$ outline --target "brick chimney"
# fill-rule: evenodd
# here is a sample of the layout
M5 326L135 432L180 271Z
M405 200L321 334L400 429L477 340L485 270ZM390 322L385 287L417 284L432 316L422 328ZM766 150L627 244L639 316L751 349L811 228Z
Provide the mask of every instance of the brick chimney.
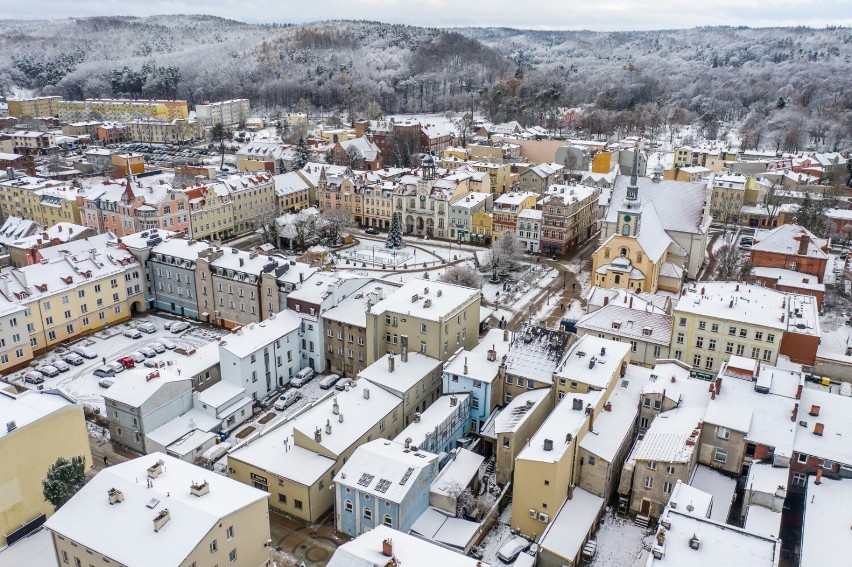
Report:
M816 477L814 483L817 485L821 484L823 471L822 466L817 469Z
M810 242L810 237L806 234L803 233L800 237L799 243L798 254L800 256L807 256L808 247Z

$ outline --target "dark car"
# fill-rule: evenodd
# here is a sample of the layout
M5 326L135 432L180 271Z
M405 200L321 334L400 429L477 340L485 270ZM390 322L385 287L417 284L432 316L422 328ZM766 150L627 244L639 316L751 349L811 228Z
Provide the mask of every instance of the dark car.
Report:
M365 229L365 233L371 235L378 235L379 233L379 231L375 228L370 227L370 228Z

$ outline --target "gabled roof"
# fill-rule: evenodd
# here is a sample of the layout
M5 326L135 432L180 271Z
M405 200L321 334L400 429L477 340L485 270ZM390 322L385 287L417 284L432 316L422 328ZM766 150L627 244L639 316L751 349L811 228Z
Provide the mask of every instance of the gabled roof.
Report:
M673 317L668 314L638 309L632 309L617 303L612 303L600 309L583 316L577 323L577 328L581 328L631 338L662 345L668 345L671 341L671 333L673 325Z
M645 177L638 177L637 182L641 202L645 205L654 204L664 230L688 233L704 233L705 213L704 209L707 189L707 181L685 182L663 180L655 182ZM627 187L630 182L630 176L619 176L614 185L612 195L605 222L613 223L617 221L619 207L626 197Z
M827 259L828 240L817 237L805 227L793 224L785 224L771 230L758 230L755 235L752 251L794 255L798 256L802 238L807 237L809 241L804 256L821 259Z

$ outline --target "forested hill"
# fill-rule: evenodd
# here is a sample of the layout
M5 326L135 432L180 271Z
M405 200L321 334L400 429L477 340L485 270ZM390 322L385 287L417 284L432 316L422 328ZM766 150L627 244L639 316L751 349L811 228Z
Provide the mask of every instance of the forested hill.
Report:
M649 32L596 32L530 31L499 28L466 28L446 30L360 21L336 21L297 26L248 24L206 16L162 16L145 18L113 17L32 22L0 21L0 89L7 94L18 88L75 98L98 96L180 97L192 102L248 96L256 107L310 105L363 115L381 112L460 111L475 104L497 121L516 119L528 124L547 122L557 108L595 103L603 127L629 130L672 120L738 122L759 136L795 130L822 147L849 144L852 127L852 31L848 28L703 28ZM631 125L623 110L639 123Z

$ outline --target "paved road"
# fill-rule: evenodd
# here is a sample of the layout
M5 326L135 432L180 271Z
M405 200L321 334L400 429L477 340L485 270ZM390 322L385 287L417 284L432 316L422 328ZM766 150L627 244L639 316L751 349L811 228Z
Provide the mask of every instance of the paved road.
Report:
M105 437L101 428L89 424L90 430L89 440L92 453L93 462L93 466L90 472L92 476L106 467L121 463L141 456L108 440L108 430ZM106 465L103 457L107 458Z

